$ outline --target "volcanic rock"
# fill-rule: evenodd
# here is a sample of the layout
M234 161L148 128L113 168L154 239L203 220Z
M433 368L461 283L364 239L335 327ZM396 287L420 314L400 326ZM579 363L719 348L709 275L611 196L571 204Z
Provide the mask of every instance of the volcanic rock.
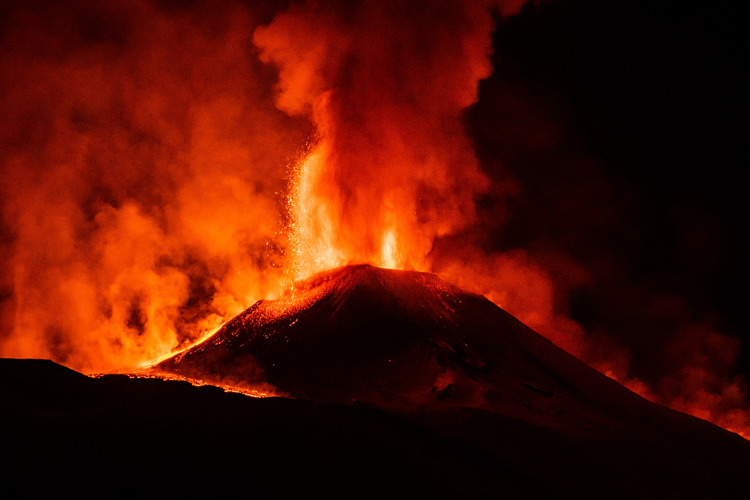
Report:
M540 486L523 484L514 474L467 447L437 433L372 409L279 398L256 399L210 386L195 387L187 382L113 375L91 378L46 360L0 359L0 498L304 498L314 498L461 497L467 493L487 497L500 490L519 497L546 493Z
M227 323L207 341L159 364L155 369L209 382L248 388L263 388L296 398L345 404L358 403L399 410L469 407L497 412L532 422L578 432L610 432L630 419L657 419L663 408L653 405L559 348L480 295L467 293L429 273L382 269L360 264L327 271L297 285L289 294L276 301L260 301Z
M650 490L649 496L672 495L677 491L730 497L741 489L750 466L750 444L742 438L712 424L647 401L562 350L483 297L460 290L432 274L382 269L361 265L336 269L314 276L277 301L260 301L227 323L207 341L159 364L155 370L216 383L275 390L278 394L325 403L365 405L385 411L460 442L498 464L498 470L508 471L552 491L563 491L579 497L630 497Z
M151 497L352 498L416 497L425 498L747 498L750 443L739 436L707 422L646 401L560 349L481 296L466 293L430 274L351 266L316 275L276 301L261 301L230 321L206 341L153 367L151 377L166 373L207 382L286 395L258 400L210 386L195 387L185 382L118 375L89 378L46 360L0 360L0 459L0 491L4 496Z

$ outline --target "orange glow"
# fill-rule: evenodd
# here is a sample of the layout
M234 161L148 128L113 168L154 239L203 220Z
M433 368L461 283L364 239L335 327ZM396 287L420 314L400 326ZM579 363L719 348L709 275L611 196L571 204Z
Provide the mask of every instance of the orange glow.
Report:
M380 267L389 268L400 268L400 261L398 247L395 235L393 230L387 230L383 238L383 242L381 246L380 259Z
M476 100L478 81L490 73L492 19L486 6L445 2L446 13L390 7L368 1L349 18L324 5L292 8L255 32L254 39L260 50L260 58L279 67L277 106L293 114L309 116L317 128L317 143L297 169L290 206L293 222L291 232L295 277L302 278L314 272L339 265L365 262L383 266L425 270L434 239L464 228L475 220L474 198L489 186L463 129L462 112ZM444 29L445 39L433 36Z
M287 188L282 166L308 134L304 121L289 118L262 95L271 85L258 60L246 55L257 20L241 6L227 3L206 16L199 12L170 12L144 1L55 8L53 13L15 8L0 46L0 110L4 118L0 128L0 200L2 207L0 250L5 270L0 281L0 314L4 330L0 339L0 355L49 358L86 373L132 368L187 345L260 298L275 296L284 281L283 256L284 239L280 195Z
M297 280L305 278L317 272L339 266L347 262L346 256L337 245L336 229L329 202L315 192L315 188L322 174L324 153L320 145L307 156L297 169L289 202L291 214L291 228L292 262L294 278Z
M336 200L330 199L325 191L321 192L321 183L325 182L329 144L322 140L300 163L294 171L291 193L289 197L291 261L291 269L295 280L301 280L321 271L352 263L364 262L388 268L400 268L403 264L397 242L395 231L392 227L383 230L382 234L378 236L379 226L373 227L365 223L358 227L358 232L352 235L357 239L353 245L344 245L340 238L342 222L336 212ZM379 247L374 247L372 253L356 245L356 241L368 241L368 239L381 240ZM388 211L384 217L384 223L394 225L397 218L393 211Z
M239 393L254 398L281 397L290 397L289 395L275 391L273 387L267 384L261 385L254 387L243 386L213 383L208 384L203 381L170 373L163 372L143 371L131 371L124 374L130 378L142 378L168 380L184 382L187 382L194 386L199 387L209 385L222 388L225 392ZM107 374L95 374L91 376L96 378Z

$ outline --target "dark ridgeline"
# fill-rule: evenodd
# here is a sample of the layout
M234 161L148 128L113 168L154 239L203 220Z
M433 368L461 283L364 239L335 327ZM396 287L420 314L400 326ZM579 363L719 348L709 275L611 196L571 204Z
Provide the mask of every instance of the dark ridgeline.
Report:
M153 369L224 384L253 387L265 382L293 398L254 399L210 386L194 387L186 383L112 375L91 379L47 361L2 360L3 435L3 484L13 497L41 491L111 497L250 494L255 497L323 496L330 497L404 496L537 498L544 496L607 497L742 497L750 464L750 442L706 422L648 402L565 353L484 298L464 292L430 274L353 266L323 273L298 286L294 295L258 303L229 322L208 341L158 365Z

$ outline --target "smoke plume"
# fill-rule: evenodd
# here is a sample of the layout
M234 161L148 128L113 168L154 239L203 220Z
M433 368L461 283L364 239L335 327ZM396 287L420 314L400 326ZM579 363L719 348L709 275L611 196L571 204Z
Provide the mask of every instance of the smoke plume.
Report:
M0 125L3 278L2 355L48 357L80 370L93 371L132 367L195 338L277 287L282 245L279 192L285 190L284 164L295 155L310 126L277 111L268 93L273 76L254 56L251 35L257 22L247 10L231 3L194 5L190 10L162 8L148 2L81 2L63 5L34 4L7 13L0 51L0 107L4 119Z
M418 2L400 3L365 1L357 2L310 2L292 7L276 17L269 26L257 29L254 40L261 50L261 59L279 66L278 107L290 113L309 116L315 123L319 138L299 168L291 204L295 235L294 264L300 276L349 262L370 262L383 266L423 269L434 238L457 231L475 220L474 199L487 188L488 180L479 168L464 125L462 112L477 99L477 83L490 74L493 24L489 6L481 2Z

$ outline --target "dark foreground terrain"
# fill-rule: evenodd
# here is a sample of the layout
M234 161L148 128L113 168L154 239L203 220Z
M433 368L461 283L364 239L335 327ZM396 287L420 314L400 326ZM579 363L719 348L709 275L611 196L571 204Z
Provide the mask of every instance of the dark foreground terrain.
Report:
M195 387L183 382L113 376L92 379L48 361L4 359L0 361L0 393L2 397L2 498L29 498L41 494L66 497L127 498L227 497L264 498L318 497L517 498L746 498L750 445L741 438L702 421L685 416L683 426L653 428L651 441L626 434L607 440L573 436L499 414L466 408L391 414L377 409L279 398L255 399L208 386Z
M195 387L186 382L115 375L90 378L49 361L1 359L0 366L2 497L31 497L40 494L104 498L244 497L249 498L401 498L746 498L750 492L750 442L714 425L646 401L554 346L484 298L466 293L432 275L355 266L327 272L299 286L294 294L276 301L258 303L228 323L208 341L154 367L152 374L167 373L250 388L264 384L289 397L256 399L210 386Z

